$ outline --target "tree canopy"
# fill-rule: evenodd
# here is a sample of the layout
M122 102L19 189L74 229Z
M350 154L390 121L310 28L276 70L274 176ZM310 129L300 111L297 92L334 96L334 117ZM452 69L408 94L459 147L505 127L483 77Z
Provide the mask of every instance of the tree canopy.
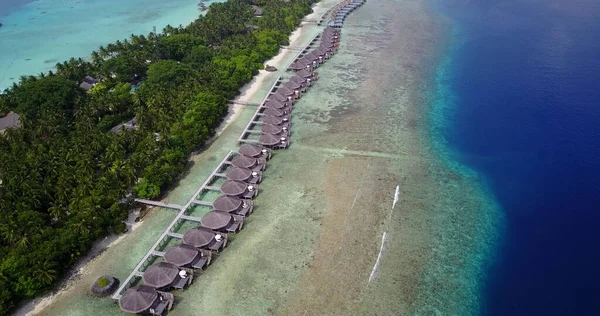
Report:
M56 71L36 76L25 76L0 96L0 116L12 111L20 115L23 127L7 129L0 137L0 289L0 315L7 314L21 299L33 297L51 288L75 261L87 252L95 240L111 232L124 232L124 222L130 205L129 194L147 198L160 197L183 171L189 154L205 145L227 113L227 100L238 94L240 87L249 82L267 59L277 54L280 45L287 45L287 37L309 11L312 0L262 0L258 1L230 0L224 3L213 3L206 14L185 27L167 26L162 32L145 35L132 35L129 39L108 44L93 52L89 61L74 58L56 65ZM86 92L79 86L87 75L100 81ZM253 16L252 4L261 6L265 14L259 19Z

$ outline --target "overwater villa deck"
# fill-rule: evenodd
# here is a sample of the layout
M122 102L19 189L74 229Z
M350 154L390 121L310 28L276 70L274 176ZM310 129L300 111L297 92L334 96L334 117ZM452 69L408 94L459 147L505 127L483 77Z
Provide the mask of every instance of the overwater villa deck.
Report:
M253 206L251 199L259 193L257 183L262 180L262 172L266 165L266 159L270 158L271 154L269 150L256 147L247 147L242 152L252 156L245 156L237 152L230 151L188 201L185 205L178 205L142 199L135 199L136 202L178 211L177 215L160 236L113 295L113 299L118 300L123 297L126 290L142 279L143 283L158 289L171 288L181 288L191 282L193 271L189 270L183 277L177 273L186 269L200 269L207 266L210 262L212 257L211 250L216 251L222 250L226 246L227 240L227 233L235 233L242 229L244 222L244 217L252 212ZM221 192L225 195L211 201L199 198L208 191ZM186 222L198 223L200 226L189 230L183 234L176 231ZM201 216L190 214L195 205L213 209ZM154 270L160 270L156 275L169 275L169 280L163 279L157 281L147 274L152 275ZM164 262L160 262L160 268L157 264L149 265L158 258L163 258ZM174 240L182 242L167 248L168 244ZM218 187L219 179L228 179ZM172 275L176 275L175 279L170 279ZM179 272L174 271L175 267Z
M122 310L129 313L161 315L172 307L174 296L170 293L158 291L166 289L181 289L192 283L195 269L204 269L211 263L213 252L220 252L226 247L230 233L238 233L244 226L245 217L252 213L254 206L252 199L257 196L267 160L271 158L271 149L288 147L290 143L291 112L295 101L318 79L318 73L311 71L331 56L339 46L340 32L335 28L340 27L347 14L362 4L365 0L346 0L324 13L319 23L329 18L328 27L314 37L298 54L287 70L295 70L294 74L285 78L279 76L272 85L267 95L258 106L254 115L238 139L242 145L238 152L230 151L201 185L185 205L180 205L135 198L136 202L178 211L176 216L112 296L119 304ZM197 215L197 208L211 209Z
M290 98L294 100L300 97L302 92L306 90L311 80L300 76L294 76L288 79L284 83L280 75L272 86L269 94L258 108L248 125L238 139L239 143L259 144L268 148L287 148L289 145L290 127L292 106ZM287 96L289 102L286 103L284 94ZM278 95L282 98L273 98Z

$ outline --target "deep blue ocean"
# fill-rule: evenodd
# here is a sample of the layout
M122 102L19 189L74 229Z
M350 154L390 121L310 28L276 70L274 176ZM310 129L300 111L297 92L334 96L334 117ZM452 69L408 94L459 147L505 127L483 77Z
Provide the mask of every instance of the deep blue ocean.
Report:
M451 88L456 98L454 114L445 136L461 161L482 174L505 214L506 225L494 264L489 271L485 286L483 315L600 315L600 0L440 0L441 9L456 25L451 70Z

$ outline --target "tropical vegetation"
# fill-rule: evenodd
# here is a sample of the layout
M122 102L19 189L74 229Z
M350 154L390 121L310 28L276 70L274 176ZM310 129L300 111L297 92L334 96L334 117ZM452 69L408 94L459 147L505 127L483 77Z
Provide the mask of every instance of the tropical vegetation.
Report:
M125 230L124 220L130 207L130 195L148 198L158 198L182 172L191 153L201 148L213 134L227 112L227 100L239 93L239 88L250 81L267 59L275 55L304 15L309 14L312 0L230 0L210 5L209 12L185 27L168 26L160 33L138 35L101 47L87 60L73 58L56 66L56 71L23 78L0 95L0 115L14 111L20 115L23 126L6 130L0 138L0 316L10 312L22 299L33 297L51 288L64 273L89 250L95 240L112 232L120 233ZM98 77L101 81L86 92L79 85L86 76ZM263 17L254 18L252 4L263 8ZM136 119L135 126L114 129L118 124Z

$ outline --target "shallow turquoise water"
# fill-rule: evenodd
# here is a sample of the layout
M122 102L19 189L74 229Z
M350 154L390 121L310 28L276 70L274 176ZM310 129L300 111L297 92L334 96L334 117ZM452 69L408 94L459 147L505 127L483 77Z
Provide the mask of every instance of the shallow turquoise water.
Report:
M3 25L0 29L0 89L6 88L23 75L30 75L52 70L57 62L61 62L72 57L88 58L90 53L101 45L124 39L133 34L149 34L155 25L159 32L165 25L186 25L198 17L199 12L196 0L130 0L126 1L112 0L40 0L25 4L18 2L10 5L4 4L0 8L0 21ZM215 1L207 1L208 5Z

